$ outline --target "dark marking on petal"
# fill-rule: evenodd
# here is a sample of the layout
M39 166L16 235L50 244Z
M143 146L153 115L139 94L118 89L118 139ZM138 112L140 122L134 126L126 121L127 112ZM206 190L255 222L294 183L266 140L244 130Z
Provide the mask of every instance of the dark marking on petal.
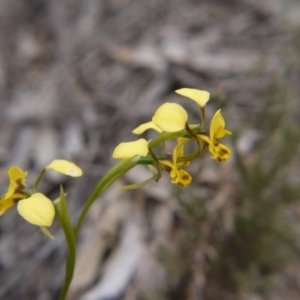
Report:
M187 181L191 178L186 174L185 173L182 177L181 175L181 179L185 181Z

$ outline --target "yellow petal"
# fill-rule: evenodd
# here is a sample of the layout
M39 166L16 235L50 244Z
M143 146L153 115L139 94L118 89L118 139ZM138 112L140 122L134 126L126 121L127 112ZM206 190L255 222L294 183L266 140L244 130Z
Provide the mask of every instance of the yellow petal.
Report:
M4 214L7 210L13 206L14 206L15 203L12 197L7 198L6 195L3 195L0 200L0 216Z
M160 160L159 163L163 165L164 166L166 166L170 168L168 169L173 169L174 166L173 163L168 160Z
M217 139L223 138L223 137L227 135L231 135L233 133L226 129L220 129L216 131L215 134L214 138Z
M205 142L208 145L210 153L212 158L220 162L221 162L225 161L230 157L231 153L230 149L226 146L220 143L219 143L215 140L210 140L210 138L205 135L198 135L198 139L199 138Z
M192 179L191 175L187 172L184 170L180 169L179 168L175 174L175 170L172 169L170 173L171 183L177 184L178 185L182 187L188 186L191 183Z
M118 159L127 159L132 157L136 155L146 156L147 155L149 151L148 146L148 142L144 139L139 139L139 140L131 142L124 142L119 144L114 150L112 157Z
M52 169L59 173L73 177L78 177L82 175L82 170L76 165L72 162L65 160L61 160L57 159L57 160L52 161L49 165L44 168L47 170Z
M184 187L189 185L190 184L192 180L192 176L187 172L185 170L179 169L179 179L177 183L177 185Z
M220 108L214 115L211 121L210 126L210 137L212 141L215 137L217 132L220 130L225 128L225 122L223 117L221 113L221 112Z
M173 156L174 164L177 160L177 158L184 155L184 143L188 141L189 139L183 137L179 137L178 140L176 147L175 147L173 152Z
M27 176L27 172L24 171L20 168L16 166L11 166L8 170L8 174L10 179L14 181L18 181L20 180L22 185L25 185L25 177Z
M210 96L210 94L206 91L195 89L187 88L183 88L175 91L176 93L189 98L194 101L197 102L200 107L204 107L208 101Z
M19 213L25 220L34 225L41 226L51 226L55 215L55 210L52 201L42 194L41 193L37 193L26 199L18 201L18 206L17 208Z
M142 134L144 132L149 129L153 129L159 133L162 133L162 130L151 121L150 122L144 123L140 125L132 131L132 133L137 134Z
M166 132L175 132L184 129L188 118L188 115L184 108L178 104L174 103L165 103L159 107L155 113L152 119L153 123Z
M220 162L224 162L225 161L231 156L231 152L229 148L222 144L215 141L214 143L209 145L209 150L212 158Z
M176 168L172 168L170 172L170 175L171 183L175 183L175 185L178 181L178 174L179 176L178 171L178 169Z
M233 134L229 131L230 130L225 129L225 121L221 113L221 110L218 110L214 115L211 122L210 127L210 136L211 140L222 138L227 135Z
M23 187L26 186L26 180L27 172L24 171L20 168L16 166L11 166L8 170L8 175L10 180L8 190L6 194L7 199L8 198L12 196L15 192L16 188L20 187L19 186Z

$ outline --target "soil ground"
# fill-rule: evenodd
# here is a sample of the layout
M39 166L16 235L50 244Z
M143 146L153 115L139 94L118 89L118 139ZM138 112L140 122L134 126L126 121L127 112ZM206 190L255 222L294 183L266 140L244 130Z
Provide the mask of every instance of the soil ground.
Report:
M2 0L0 4L0 109L1 119L0 142L0 187L3 194L7 188L7 167L17 165L29 171L28 182L32 183L42 168L55 158L69 159L81 166L84 172L83 178L72 179L48 173L40 189L54 200L62 182L67 192L70 211L75 220L81 207L96 183L115 162L111 157L113 149L120 142L137 138L130 132L139 124L149 120L158 106L165 101L181 103L188 110L191 121L197 122L198 108L174 93L177 88L192 87L209 91L212 97L207 107L207 117L211 117L215 110L221 108L228 127L235 135L225 140L235 153L229 161L220 165L210 159L208 154L190 169L194 179L191 188L181 190L171 185L167 175L159 182L134 191L120 191L121 184L139 182L146 170L137 168L109 190L94 206L87 218L78 242L78 263L69 299L96 300L121 299L217 299L300 299L299 245L297 241L300 214L299 205L299 135L293 133L299 129L300 19L300 2L296 0L213 0L87 0ZM65 245L63 236L56 221L50 229L56 239L48 241L38 228L24 222L13 208L0 218L0 299L57 299L64 273ZM281 235L282 223L276 223L278 219L290 228ZM263 227L264 220L273 227Z

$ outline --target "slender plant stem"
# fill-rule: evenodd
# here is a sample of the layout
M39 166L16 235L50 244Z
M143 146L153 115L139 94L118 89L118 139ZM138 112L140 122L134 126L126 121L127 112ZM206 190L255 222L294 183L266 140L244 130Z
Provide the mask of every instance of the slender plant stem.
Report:
M64 232L68 247L69 252L67 258L64 283L60 293L59 300L65 300L72 280L75 267L76 253L76 242L68 210L64 192L61 186L60 201L54 204L55 209L60 223Z
M69 247L69 251L67 259L66 268L66 273L63 286L60 293L59 300L65 300L71 283L73 276L75 267L76 255L76 246L74 243L74 247L70 248L70 245Z
M42 178L46 171L46 169L44 168L41 173L40 173L38 177L34 183L33 188L33 190L36 190Z
M123 160L118 163L109 171L104 176L99 182L88 199L82 210L74 230L75 239L77 237L83 221L85 217L91 206L94 202L99 196L102 193L111 185L124 174L128 171L138 163L140 157L138 156L128 160Z

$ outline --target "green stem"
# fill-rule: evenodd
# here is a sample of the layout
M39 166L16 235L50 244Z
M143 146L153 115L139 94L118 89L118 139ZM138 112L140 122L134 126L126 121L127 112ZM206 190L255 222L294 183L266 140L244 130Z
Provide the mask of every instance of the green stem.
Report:
M202 147L193 153L180 157L179 157L177 161L179 162L186 161L191 161L200 156L205 150L207 148L205 144L203 144ZM137 164L148 165L155 165L153 157L150 155L146 155L148 156L142 157L140 158ZM159 160L157 161L165 160L169 160L172 156L169 154L162 154L164 155L157 154L156 157Z
M137 164L148 165L154 165L155 163L153 157L150 155L146 155L148 156L142 157L140 158ZM172 155L164 154L162 155L156 155L157 159L160 160L166 160L170 158L171 156Z
M205 107L200 107L201 122L201 129L204 129L205 125Z
M99 182L88 199L83 208L80 215L74 230L75 239L77 237L83 221L85 217L91 206L94 202L99 196L101 194L111 185L133 167L138 163L140 157L136 155L136 157L127 160L123 160L118 163L109 171L104 176Z
M188 155L183 156L178 158L177 160L178 164L180 162L187 161L191 161L197 158L202 154L203 150L202 150L199 148L198 150L193 153L192 153Z
M54 205L56 212L58 218L64 233L67 243L69 251L66 264L64 284L60 293L59 300L65 300L72 280L75 267L76 253L76 241L68 211L67 204L64 192L61 186L60 197L59 202L55 201Z
M161 134L156 138L152 140L149 144L149 147L152 149L164 142L175 138L182 137L191 138L191 134L187 133L186 129L183 129L183 130L176 132L168 133L166 132ZM195 135L202 134L206 132L207 131L203 128L199 128L198 126L194 128L190 128L194 136Z
M44 168L41 173L40 173L38 177L34 183L33 188L33 190L37 190L37 188L42 178L46 171L46 169Z
M184 136L186 134L186 130L184 128L183 130L176 132L170 133L166 133L166 132L161 134L156 138L152 140L149 144L149 147L152 149L156 147L158 145L168 140L173 139L175 138Z
M67 259L66 268L65 278L64 283L62 289L60 293L59 300L65 300L70 286L72 280L75 267L76 255L76 246L74 243L74 247L70 248L70 246L68 242L69 251Z

